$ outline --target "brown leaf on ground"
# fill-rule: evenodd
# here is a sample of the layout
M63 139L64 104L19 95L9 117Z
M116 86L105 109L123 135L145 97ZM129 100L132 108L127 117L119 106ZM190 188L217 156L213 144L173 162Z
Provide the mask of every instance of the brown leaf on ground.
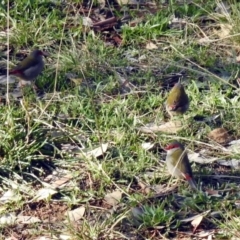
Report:
M81 219L84 215L85 211L85 207L82 206L78 208L71 211L66 212L65 214L69 219L71 222L75 222Z
M54 189L57 188L64 186L64 184L71 180L73 177L73 175L72 174L68 174L64 176L52 183L52 186Z
M112 206L116 206L120 201L122 197L122 192L118 190L117 190L115 191L114 191L105 195L104 199L108 204Z
M151 187L147 184L138 178L137 179L137 183L140 188L141 188L141 192L144 194L149 194L151 191Z
M208 134L208 136L209 138L215 141L220 144L226 144L231 140L231 136L229 135L227 130L223 128L217 128L213 130Z
M150 124L146 126L140 127L139 129L141 132L148 133L164 132L167 133L176 133L182 129L183 127L183 126L182 122L178 120L173 120L175 121L170 121L165 123L161 125Z
M191 162L195 162L201 164L207 164L212 163L219 160L219 157L213 157L205 156L200 153L198 153L192 152L194 153L190 153L189 152L188 157L190 161Z
M229 36L232 30L232 26L229 24L220 24L220 30L214 30L214 32L220 39L221 37L221 39L226 37Z
M193 232L195 232L198 227L202 221L203 219L203 215L199 215L201 216L196 217L191 223L194 228Z
M36 193L36 194L33 199L32 198L29 202L39 201L49 199L53 196L51 195L53 195L57 193L57 191L51 188L43 188L39 189Z
M94 149L91 149L85 152L83 151L79 152L81 153L75 154L78 156L76 157L83 158L90 158L94 157L96 158L103 155L107 150L108 149L108 145L110 144L107 143L103 143L105 144L102 144L98 147Z
M122 39L120 35L116 34L112 36L112 38L114 41L118 46L121 45L122 41Z
M155 144L156 143L147 142L145 142L141 144L142 148L147 151L153 148Z
M146 49L152 50L153 49L158 49L158 46L152 42L148 42L146 45Z
M38 223L42 221L37 217L32 216L28 216L18 215L16 221L19 225L19 223L25 224L29 224Z

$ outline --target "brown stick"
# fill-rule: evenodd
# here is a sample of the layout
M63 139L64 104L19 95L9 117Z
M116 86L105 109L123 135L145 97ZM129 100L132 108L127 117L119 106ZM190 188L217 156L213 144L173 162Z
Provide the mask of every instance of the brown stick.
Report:
M96 23L93 24L93 28L94 27L100 26L112 23L118 20L117 19L116 17L112 17L105 20L101 21L100 21Z

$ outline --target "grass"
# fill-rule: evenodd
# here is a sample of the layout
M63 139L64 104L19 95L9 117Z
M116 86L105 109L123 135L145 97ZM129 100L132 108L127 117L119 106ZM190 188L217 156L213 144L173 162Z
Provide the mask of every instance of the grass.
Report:
M39 98L29 89L24 89L24 98L20 101L11 99L10 104L2 104L0 111L0 119L1 195L1 214L0 234L3 239L13 236L20 236L24 239L35 239L41 236L60 237L65 234L71 239L176 239L197 237L201 230L213 231L216 238L230 239L239 235L239 209L235 206L239 196L237 179L231 178L239 172L222 166L216 162L203 165L195 163L192 165L196 180L203 188L218 191L218 196L192 192L184 182L178 182L176 191L170 191L174 184L164 167L165 154L163 148L171 139L179 139L191 150L199 152L207 147L207 157L223 157L229 159L238 159L240 153L230 152L226 154L223 147L208 138L208 132L220 126L228 130L232 138L239 139L240 135L239 119L240 115L238 87L237 80L239 68L236 58L239 53L238 18L240 10L237 1L232 1L228 11L229 15L216 13L216 1L196 1L190 4L178 3L172 1L168 4L161 4L157 2L155 6L124 6L134 19L142 17L140 22L134 26L127 24L116 30L123 40L119 46L110 43L115 30L96 31L83 25L82 17L87 17L89 13L83 11L85 2L78 4L73 1L62 5L43 1L10 1L9 22L9 44L5 35L1 33L1 66L6 69L7 49L10 48L10 66L14 66L20 60L35 46L48 52L50 56L45 59L46 65L44 72L37 80L37 85L45 91L44 98ZM160 133L144 134L138 128L152 122L159 125L169 120L163 106L170 88L178 79L180 75L191 102L189 111L183 118L189 127L182 130L176 134ZM23 232L20 222L4 223L7 213L13 213L17 216L30 216L38 218L38 222L33 223L26 221L27 230ZM6 34L8 15L5 5L0 5L0 31ZM64 213L83 207L85 211L77 222L71 221ZM110 1L106 6L107 11L117 16L123 16L123 9ZM209 210L195 231L188 217L204 213ZM219 113L219 120L208 123L195 121L196 116L210 117ZM216 181L211 175L220 174L229 175L226 180ZM155 146L150 151L143 148L142 143L151 143ZM113 194L112 201L119 199L112 206L106 198L107 194ZM161 197L154 197L153 187L158 187ZM156 45L156 49L147 49L146 44L150 42ZM91 8L97 9L99 4L95 1ZM6 92L6 86L1 84L1 92ZM92 13L88 16L95 19L99 16ZM107 149L102 152L103 144L107 144ZM227 34L223 26L230 26ZM74 76L72 80L67 77L70 73ZM121 197L117 195L116 191L121 191ZM96 151L89 157L90 152L95 149ZM49 193L50 189L54 189L55 193ZM120 79L126 83L121 84Z

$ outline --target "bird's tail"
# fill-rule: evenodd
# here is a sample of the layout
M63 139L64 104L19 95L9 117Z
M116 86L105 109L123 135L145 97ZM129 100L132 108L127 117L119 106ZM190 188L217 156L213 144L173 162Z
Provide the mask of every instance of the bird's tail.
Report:
M197 190L198 190L196 182L192 179L188 180L188 182L192 189Z
M198 190L197 185L195 181L192 177L187 174L185 174L185 177L192 189L197 190Z

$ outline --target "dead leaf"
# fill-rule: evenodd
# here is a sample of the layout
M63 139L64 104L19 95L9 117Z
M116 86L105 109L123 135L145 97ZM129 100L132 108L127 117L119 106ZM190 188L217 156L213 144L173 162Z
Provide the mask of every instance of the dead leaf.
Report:
M138 186L139 186L144 194L149 194L151 190L150 186L148 185L137 177L136 176Z
M240 151L240 139L237 140L236 140L229 142L229 144L230 146L226 148L229 150L234 153L239 153Z
M19 89L15 89L11 92L9 92L8 96L13 98L14 99L18 99L22 97L23 97L23 95L22 91L18 90ZM2 97L3 98L7 98L7 93Z
M239 54L236 58L236 62L239 63L240 61L240 56ZM239 84L240 79L238 77L237 82Z
M206 189L205 192L210 196L218 197L222 197L222 196L219 191L210 189Z
M188 157L190 161L190 162L194 162L202 164L205 164L214 162L220 160L220 159L216 157L214 158L206 157L201 154L202 153L198 153L192 152L194 153L188 153Z
M58 188L63 186L66 182L70 181L73 177L73 176L72 174L68 174L64 176L53 183L50 185L54 188Z
M129 27L133 27L132 28L136 26L142 22L144 18L145 17L138 17L140 18L136 18L132 20L128 23Z
M153 190L154 188L154 190L156 193L157 194L165 192L163 191L168 192L166 190L166 186L165 186L161 184L155 184L157 185L153 185L152 188Z
M21 79L18 84L18 88L20 88L24 86L32 85L34 83L32 81L28 81Z
M220 38L224 38L230 35L232 30L232 25L228 24L220 24L220 28L222 29L218 30L214 30L214 33Z
M201 38L196 41L200 44L211 43L211 41L207 36L202 38Z
M81 85L81 84L83 80L83 78L71 78L70 80L77 86Z
M147 56L145 54L141 55L138 59L138 61L142 61L147 59Z
M205 230L203 231L202 231L198 233L197 234L198 237L201 238L205 238L214 234L214 230Z
M236 200L235 203L237 209L240 209L240 200Z
M117 0L118 4L121 5L131 4L132 5L139 5L139 1L137 0Z
M40 222L42 221L38 218L33 216L28 216L18 215L16 219L16 222L19 224L31 224L39 222Z
M147 125L147 126L141 127L138 129L142 132L147 133L155 133L159 132L172 133L176 133L183 128L183 125L181 121L176 120L174 121L170 121L165 123L161 125L156 125L152 123Z
M172 29L180 29L182 30L186 25L188 23L186 19L182 18L178 18L173 15L170 19L169 22L169 27Z
M88 151L86 149L86 152L82 151L80 152L82 153L77 153L76 156L80 158L90 158L94 157L96 158L103 155L107 150L108 148L108 143L104 143L106 144L100 144L102 145L92 150Z
M122 192L118 190L115 191L110 193L109 193L105 195L104 199L108 204L112 206L116 206L120 201L122 197Z
M142 148L147 151L148 150L152 149L154 147L155 143L145 142L141 144Z
M17 191L9 190L8 191L4 193L2 197L0 198L0 202L4 203L14 201L20 201L18 200L22 197L20 195L15 192Z
M57 193L57 191L51 188L42 188L38 190L35 197L31 200L29 202L44 200L46 200L50 198L50 197L56 193Z
M44 236L40 236L34 239L32 240L56 240L56 238L54 237ZM61 239L61 238L60 237L60 239Z
M218 160L217 163L219 163L221 165L225 166L229 166L234 169L239 169L240 167L240 163L239 159L233 159L229 160Z
M111 133L113 134L115 142L116 141L121 142L125 136L125 133L122 131L117 130L113 130Z
M195 232L198 226L199 226L203 219L203 216L201 215L197 217L191 222L191 223L193 227L194 227L193 232Z
M0 220L0 225L11 225L15 223L16 217L15 213L8 213L1 215Z
M200 214L195 215L191 217L190 217L180 220L180 222L185 222L185 223L194 221L196 219L200 216L204 216L203 217L207 215L211 210L208 210Z
M71 211L66 212L65 215L68 216L68 217L71 222L75 222L81 219L84 215L85 211L85 207L82 206L78 208Z
M0 84L6 85L7 83L11 84L9 83L15 83L16 81L16 79L14 77L10 76L9 77L7 80L7 75L0 75Z
M84 26L91 27L93 24L93 22L91 18L87 17L82 17L82 23Z
M115 73L117 80L119 83L122 91L126 92L125 93L133 91L135 88L135 87L128 79L117 72L115 72Z
M151 42L148 42L146 45L146 49L152 50L153 49L158 49L157 45Z
M73 237L69 234L70 235L64 234L60 234L59 237L60 240L71 240L72 238Z
M101 10L102 9L105 7L105 0L97 0L97 1Z
M227 130L223 128L217 128L213 130L208 134L208 136L209 138L215 141L220 144L224 144L228 143L231 139L230 135L229 135Z
M5 238L5 240L20 240L14 236L10 236L12 237Z
M112 38L117 45L120 46L122 42L122 40L121 36L116 34L117 35L112 36Z

